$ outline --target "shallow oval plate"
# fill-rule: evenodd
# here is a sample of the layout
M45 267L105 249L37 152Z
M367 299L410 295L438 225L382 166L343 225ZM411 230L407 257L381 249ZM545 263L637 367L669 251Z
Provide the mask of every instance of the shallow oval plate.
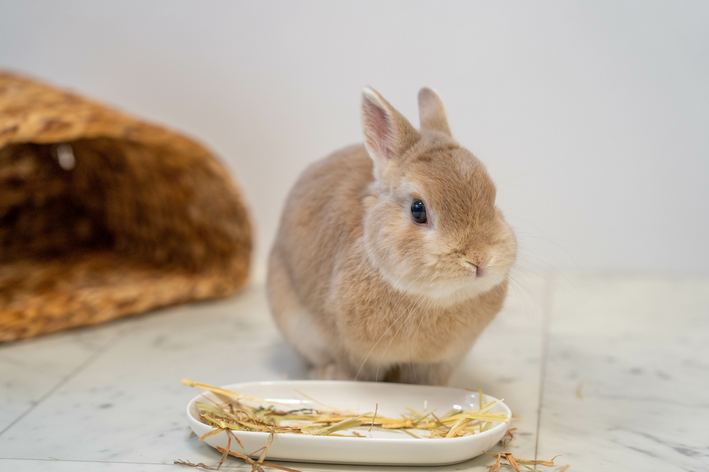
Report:
M394 465L438 465L458 463L472 458L491 448L502 439L509 425L509 421L495 424L488 430L477 434L455 438L427 439L416 439L403 432L374 430L368 434L368 428L357 428L358 433L368 436L364 438L302 435L296 434L276 434L266 457L270 460L332 463ZM437 411L442 415L454 408L462 408L465 412L479 407L479 393L461 389L388 383L332 381L272 381L228 385L223 388L249 396L262 398L282 409L318 408L332 407L361 414L374 411L377 403L379 415L397 418L406 411L406 407L421 411L427 406L427 411ZM244 443L244 451L232 441L232 450L250 455L267 444L268 433L237 431L236 435ZM207 392L191 400L187 407L187 417L192 430L200 437L214 428L199 421L196 401L204 401L203 396L218 402L217 395ZM205 438L205 442L213 447L227 447L226 432ZM511 417L511 411L502 401L491 410ZM483 395L483 404L497 400L491 396Z

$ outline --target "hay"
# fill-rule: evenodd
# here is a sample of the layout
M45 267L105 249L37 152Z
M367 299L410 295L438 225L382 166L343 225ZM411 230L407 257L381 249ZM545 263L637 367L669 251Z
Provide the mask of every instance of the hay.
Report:
M330 407L326 410L311 408L288 410L277 410L272 401L248 396L226 389L184 379L182 384L214 392L222 403L195 402L202 422L215 428L200 438L200 442L210 436L224 432L233 437L243 447L233 431L269 432L266 446L251 454L261 452L258 462L244 454L217 447L218 452L226 452L252 465L252 471L260 469L261 464L291 472L297 471L264 462L274 436L281 433L322 436L366 438L363 432L370 433L375 427L381 430L397 430L417 439L433 439L459 437L483 432L492 423L510 420L507 416L489 412L502 400L483 404L481 390L479 394L481 400L478 408L469 412L451 410L439 418L433 411L426 413L427 402L424 403L424 411L420 412L404 406L409 413L402 415L402 419L378 416L378 403L374 412L357 415ZM482 451L496 459L487 472L496 472L505 462L517 472L521 471L520 466L534 472L541 472L530 465L554 466L555 457L550 460L528 460L516 458L509 452L493 453ZM513 439L516 428L511 428L501 441L504 447ZM213 469L208 466L175 461L183 465ZM412 431L428 431L429 435L423 438ZM323 404L299 392L314 403ZM367 428L357 432L355 428ZM339 434L347 430L349 435ZM247 405L248 401L257 405Z
M509 452L501 452L494 454L484 451L484 454L492 456L496 458L496 462L489 467L488 472L494 472L501 468L501 460L506 460L508 465L512 467L517 472L521 472L518 465L521 465L527 469L534 472L541 472L529 466L530 465L540 465L549 467L554 466L554 460L561 455L554 456L550 461L542 460L528 460L516 458Z
M244 395L226 389L184 379L182 384L214 392L223 402L217 403L195 402L202 422L215 428L213 431L224 430L266 432L276 434L300 434L322 436L349 437L362 437L362 433L371 433L372 429L402 432L418 439L423 438L434 439L458 437L480 433L482 423L503 422L509 420L508 415L490 412L501 400L489 403L469 412L453 410L440 418L434 416L434 412L419 412L407 407L408 413L399 418L389 418L378 414L378 404L373 412L358 414L329 407L325 409L315 408L288 410L275 408L274 402ZM351 433L345 436L341 432ZM353 431L359 427L361 431Z

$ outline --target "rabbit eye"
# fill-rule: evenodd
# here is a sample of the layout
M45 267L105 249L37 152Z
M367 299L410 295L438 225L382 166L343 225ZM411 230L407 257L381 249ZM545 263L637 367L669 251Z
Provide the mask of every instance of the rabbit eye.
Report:
M412 216L415 222L419 224L426 224L427 218L426 209L424 204L421 200L417 199L412 202L411 209Z

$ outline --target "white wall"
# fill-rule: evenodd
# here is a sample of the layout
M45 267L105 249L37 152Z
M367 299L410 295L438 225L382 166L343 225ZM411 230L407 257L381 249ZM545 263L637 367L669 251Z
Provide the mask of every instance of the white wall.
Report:
M446 102L454 135L485 162L498 185L499 204L520 236L526 263L606 270L709 273L709 2L592 1L584 2L302 1L5 1L0 4L0 65L39 76L76 89L134 113L188 132L218 151L236 173L257 217L260 260L264 260L287 191L305 165L348 143L361 140L358 105L361 88L370 83L417 125L416 94L421 85L436 87Z

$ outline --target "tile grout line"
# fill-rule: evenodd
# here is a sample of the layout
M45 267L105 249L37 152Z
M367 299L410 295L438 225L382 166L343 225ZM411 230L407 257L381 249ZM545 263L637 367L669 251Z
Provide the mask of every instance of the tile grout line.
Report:
M150 462L121 461L112 461L92 460L70 459L39 458L20 458L6 457L4 458L0 458L0 461L4 460L27 461L54 462L68 462L91 463L119 464L151 465L167 465L171 466L175 464L170 464Z
M34 403L17 417L10 424L0 431L0 437L19 422L47 399L60 388L77 375L97 359L102 354L107 350L109 346L120 338L125 334L125 330L121 330L115 335L90 355L73 370L52 387Z
M537 421L535 439L535 447L534 460L537 460L538 455L539 439L544 391L547 366L551 319L551 313L553 305L553 297L556 285L554 277L547 272L546 279L547 279L543 307L542 351L541 356L540 377L539 396L537 412Z
M16 458L8 457L6 458L0 458L0 461L25 461L30 462L34 461L45 462L64 462L83 463L106 464L120 464L143 465L166 466L175 467L174 463L139 462L133 461L110 461L92 460L70 459L56 459L26 458ZM251 470L251 466L245 463L241 464L228 465L225 463L220 470ZM302 469L301 472L307 472L309 469Z
M120 464L141 465L164 466L175 467L174 463L139 462L131 461L102 461L92 460L70 459L51 459L29 458L0 458L0 461L6 460L7 461L25 461L30 462L34 461L45 462L60 462L83 463L106 464ZM247 464L230 466L225 463L220 470L242 470L251 469L251 466ZM306 472L304 469L302 472Z

